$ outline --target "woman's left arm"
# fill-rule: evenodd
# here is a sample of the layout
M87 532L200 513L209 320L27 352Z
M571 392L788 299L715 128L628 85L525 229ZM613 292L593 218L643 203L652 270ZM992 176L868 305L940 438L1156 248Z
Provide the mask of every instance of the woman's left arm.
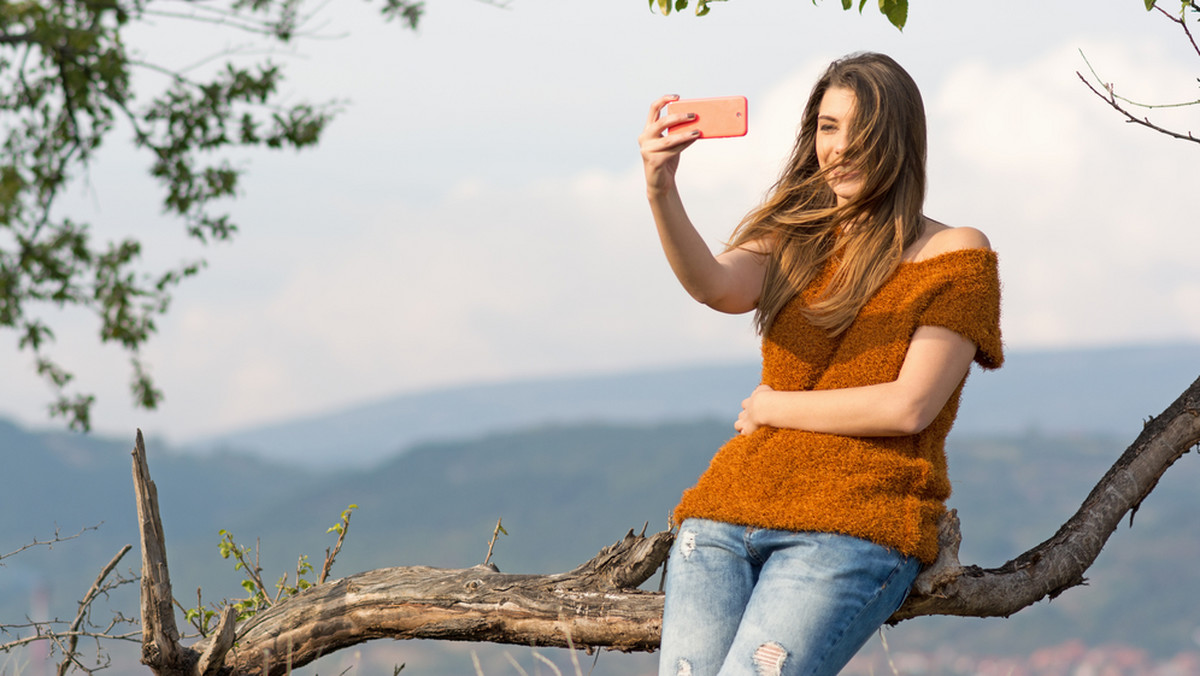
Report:
M829 390L795 391L776 391L762 384L745 400L735 427L741 434L748 434L763 426L854 436L901 436L919 433L933 421L965 376L976 353L976 345L952 330L937 326L920 326L915 332L896 380L875 385Z

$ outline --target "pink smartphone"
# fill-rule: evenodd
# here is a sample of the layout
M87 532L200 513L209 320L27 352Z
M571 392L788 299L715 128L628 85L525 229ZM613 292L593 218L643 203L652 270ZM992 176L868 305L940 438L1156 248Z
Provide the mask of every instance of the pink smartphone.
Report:
M670 134L697 129L701 131L700 138L722 138L743 136L747 133L748 125L747 113L748 104L745 96L727 96L720 97L693 99L683 99L668 103L665 109L666 114L693 113L697 116L695 120L667 128Z

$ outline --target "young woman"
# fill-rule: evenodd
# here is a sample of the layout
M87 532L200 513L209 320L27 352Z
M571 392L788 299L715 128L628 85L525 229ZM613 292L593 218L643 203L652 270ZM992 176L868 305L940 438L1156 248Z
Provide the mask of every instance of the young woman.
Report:
M926 128L923 106L915 82L895 61L881 54L856 54L834 62L816 84L804 110L799 135L786 168L764 203L744 218L724 252L714 257L689 220L674 181L681 152L697 139L695 134L666 132L688 118L660 113L673 96L655 101L640 140L649 201L667 259L680 282L695 299L727 314L753 311L763 339L763 383L748 396L734 426L739 434L722 448L694 487L685 492L673 516L680 529L668 564L660 676L836 674L903 601L921 565L937 557L937 527L950 491L943 448L971 362L993 369L1002 363L997 264L986 237L976 229L948 227L924 216Z

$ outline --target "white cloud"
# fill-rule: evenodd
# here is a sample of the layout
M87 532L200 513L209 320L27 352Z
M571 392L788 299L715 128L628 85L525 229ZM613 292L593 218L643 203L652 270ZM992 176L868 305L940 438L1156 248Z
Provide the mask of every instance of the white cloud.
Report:
M1010 344L1032 346L1196 339L1200 305L1185 306L1172 301L1190 276L1190 251L1200 250L1200 234L1186 193L1170 189L1171 179L1193 161L1194 149L1125 123L1080 83L1074 71L1085 67L1078 50L1106 56L1115 80L1135 81L1152 97L1167 97L1172 86L1177 91L1195 75L1163 58L1162 43L1149 38L1111 42L1076 39L1012 65L966 61L951 70L930 101L935 184L931 203L960 225L974 225L987 231L1002 257L1005 280L1005 328Z

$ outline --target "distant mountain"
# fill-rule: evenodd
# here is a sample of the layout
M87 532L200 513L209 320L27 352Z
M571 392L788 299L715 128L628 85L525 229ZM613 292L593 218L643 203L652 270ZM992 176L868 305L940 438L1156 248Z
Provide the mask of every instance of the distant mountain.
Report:
M341 411L237 431L187 444L188 450L230 450L317 467L342 466L368 467L417 443L453 438L460 439L541 425L592 422L650 423L710 416L731 419L728 412L759 383L759 366L748 364L511 382L450 388L400 395Z
M741 401L759 381L759 365L742 364L525 381L460 387L400 395L341 411L236 431L187 444L189 450L209 452L220 449L314 467L370 466L416 443L449 438L461 439L541 425L589 422L643 423L711 417L732 424ZM1012 351L1002 370L971 375L956 428L956 434L1008 434L1038 431L1048 434L1093 433L1132 437L1146 417L1157 414L1200 374L1200 344L1049 351Z

